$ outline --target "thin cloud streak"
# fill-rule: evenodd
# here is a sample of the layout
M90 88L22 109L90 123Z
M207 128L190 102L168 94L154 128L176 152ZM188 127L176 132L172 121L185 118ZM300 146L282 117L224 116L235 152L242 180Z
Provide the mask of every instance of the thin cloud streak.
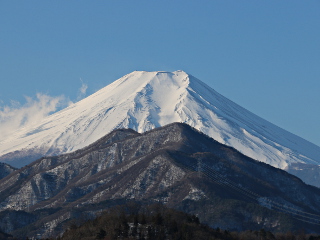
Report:
M65 106L70 105L70 101L68 101L64 96L52 97L41 93L37 93L35 98L33 98L26 96L26 104L21 104L16 101L12 101L10 106L6 106L0 107L0 141L3 141L16 131L21 128L25 127L29 127L38 123L42 121L46 117L52 113L56 111L61 107Z
M79 90L77 99L78 101L82 99L86 96L86 92L88 88L88 85L86 83L85 84L81 78L80 77L81 84L82 84Z

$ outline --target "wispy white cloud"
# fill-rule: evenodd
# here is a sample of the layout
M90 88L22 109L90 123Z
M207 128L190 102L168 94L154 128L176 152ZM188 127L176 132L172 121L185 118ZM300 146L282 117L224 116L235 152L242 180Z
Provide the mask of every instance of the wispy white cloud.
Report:
M86 83L85 84L81 78L80 77L81 85L81 86L79 90L77 100L81 100L82 99L86 96L86 92L88 88L88 85Z
M45 94L38 93L35 98L26 97L26 103L22 104L16 101L11 102L10 106L0 106L0 141L3 140L18 129L24 127L28 127L38 123L47 116L54 112L61 107L65 107L71 103L64 96L52 97Z
M67 98L63 96L54 97L41 93L37 93L35 98L25 96L26 102L22 104L17 101L11 101L10 105L4 105L3 101L0 100L0 141L5 140L9 136L19 129L25 127L29 127L37 124L41 122L44 118L62 108L72 104L72 102ZM78 93L77 99L78 101L82 99L86 96L88 85L80 79L81 83L81 87L79 88Z

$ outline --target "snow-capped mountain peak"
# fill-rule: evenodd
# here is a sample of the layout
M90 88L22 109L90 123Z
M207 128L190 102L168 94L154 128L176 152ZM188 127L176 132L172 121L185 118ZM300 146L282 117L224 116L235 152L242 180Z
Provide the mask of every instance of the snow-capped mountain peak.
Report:
M131 128L139 132L144 132L174 122L184 122L212 137L221 143L231 146L248 156L276 167L284 169L292 163L320 164L320 147L282 129L257 116L224 97L196 78L183 71L168 72L160 71L151 72L141 71L135 71L126 75L86 98L46 118L38 125L31 128L20 129L9 139L0 139L0 160L17 167L21 167L40 156L60 154L77 150L90 144L115 129L120 128Z

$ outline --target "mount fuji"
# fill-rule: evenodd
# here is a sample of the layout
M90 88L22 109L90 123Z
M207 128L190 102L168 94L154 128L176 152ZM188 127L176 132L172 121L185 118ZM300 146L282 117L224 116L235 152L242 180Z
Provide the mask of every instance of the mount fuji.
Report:
M155 71L157 72L135 71L119 79L88 97L62 110L47 117L39 124L17 130L9 137L0 140L0 161L7 163L15 167L21 167L45 155L56 155L71 152L82 148L94 142L113 130L121 128L130 128L139 132L143 132L175 122L185 123L208 135L221 143L232 147L252 158L291 172L300 177L307 183L320 186L319 181L320 147L313 144L259 117L226 98L196 78L183 71L167 72ZM306 174L306 171L312 171L314 175Z

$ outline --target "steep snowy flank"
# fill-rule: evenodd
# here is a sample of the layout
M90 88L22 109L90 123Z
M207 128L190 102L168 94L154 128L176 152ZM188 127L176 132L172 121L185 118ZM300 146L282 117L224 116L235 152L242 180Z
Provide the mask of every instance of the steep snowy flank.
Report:
M286 168L292 163L320 164L320 147L313 144L274 125L250 112L224 97L196 78L182 71L168 72L155 72L135 71L119 79L85 99L74 104L69 107L46 118L39 125L28 128L19 129L8 139L0 139L0 160L16 167L20 167L35 159L26 156L38 157L45 155L52 155L70 152L85 147L115 129L120 128L131 128L137 131L142 132L174 122L181 122L186 123L207 134L221 143L231 146L250 157L282 169Z

